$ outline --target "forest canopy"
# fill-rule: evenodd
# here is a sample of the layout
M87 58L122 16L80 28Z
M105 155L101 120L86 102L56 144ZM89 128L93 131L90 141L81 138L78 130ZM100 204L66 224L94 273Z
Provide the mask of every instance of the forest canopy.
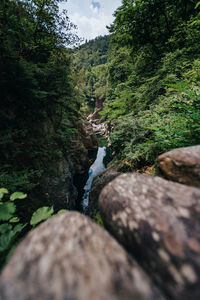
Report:
M200 67L199 50L200 36L200 2L192 0L123 0L121 5L114 13L114 21L109 28L110 35L88 42L74 51L74 61L76 69L83 80L79 87L82 92L82 97L92 110L96 100L101 99L104 103L104 108L101 113L102 121L113 124L114 130L111 136L112 146L118 158L118 162L124 165L126 169L131 170L152 164L158 155L173 148L194 145L200 143L200 97L199 93Z
M1 101L0 122L0 160L1 164L0 171L0 181L2 186L8 187L12 191L19 189L26 191L37 185L48 163L60 155L57 145L61 143L66 150L72 137L79 108L79 103L74 88L71 64L71 57L65 47L76 43L79 39L71 31L74 27L67 15L66 11L59 12L59 0L29 0L24 1L2 0L0 4L0 78Z
M75 75L72 67L71 56L66 48L79 42L79 38L71 32L75 27L70 21L66 11L60 12L58 0L1 0L0 5L0 96L1 100L0 121L0 266L4 263L11 251L27 231L37 224L51 216L58 211L59 207L55 207L55 199L58 194L54 193L51 197L45 191L45 182L51 177L55 178L62 175L58 167L59 162L69 158L73 149L72 141L77 135L77 129L79 117L79 109L81 104L75 86ZM66 208L66 201L62 200L61 208ZM50 187L46 189L50 194Z
M200 68L199 50L200 34L200 7L198 1L175 0L124 0L115 13L115 19L109 30L112 36L107 66L108 74L105 108L102 114L107 122L112 122L116 127L111 137L112 143L120 161L123 161L127 168L139 167L153 163L157 155L174 148L198 144L200 140L200 97L199 92Z

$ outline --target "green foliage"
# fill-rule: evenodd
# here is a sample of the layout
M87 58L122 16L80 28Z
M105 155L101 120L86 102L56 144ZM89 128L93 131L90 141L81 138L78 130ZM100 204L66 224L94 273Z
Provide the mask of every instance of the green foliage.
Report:
M12 247L11 246L16 240L18 236L22 231L26 225L19 224L13 227L12 228L11 224L4 224L0 225L0 230L1 234L0 239L0 252L1 254L8 250Z
M103 137L99 137L98 139L98 143L99 147L107 147L108 144L107 140Z
M67 210L63 209L62 209L58 211L56 215L57 215L67 212Z
M199 92L200 78L199 57L200 53L199 49L200 31L199 22L200 18L199 7L194 1L179 1L179 4L170 0L159 1L143 0L124 0L121 7L115 13L115 19L109 30L112 34L111 47L108 58L108 79L105 106L102 114L108 123L112 122L115 128L111 136L112 145L118 159L123 161L125 168L129 170L154 163L156 156L174 148L200 144L199 134L200 128Z
M123 118L117 123L114 133L110 136L115 150L118 154L118 158L128 160L130 167L139 167L145 164L152 164L159 154L170 150L174 148L194 145L200 143L200 87L197 81L194 85L194 83L181 82L176 84L169 84L168 91L165 96L160 97L159 104L153 106L148 110L143 111L135 115L130 115L129 117Z
M8 194L8 190L4 188L0 188L0 200L3 198L4 194Z
M73 60L76 72L78 72L77 79L77 88L79 89L80 97L82 97L83 102L82 107L82 112L86 113L95 107L95 102L98 98L104 101L106 95L107 87L107 57L109 49L110 36L105 36L103 37L99 37L86 43L82 45L78 48L73 51Z
M42 221L46 220L51 217L54 212L54 211L53 207L41 207L43 208L39 208L38 210L33 213L30 223L33 227L34 226L38 224Z
M16 192L14 193L10 196L10 200L13 201L17 199L25 199L27 196L28 195L21 192Z
M12 203L0 203L0 221L8 221L13 215L16 210L16 206Z
M16 1L9 0L0 2L0 79L1 101L2 108L0 114L0 185L9 187L10 191L20 190L29 191L38 186L42 177L48 170L48 166L59 157L66 153L74 136L80 103L74 87L73 72L71 62L71 57L65 46L74 44L79 41L71 31L74 27L67 16L66 12L59 12L59 0L32 0L26 1L22 0Z
M27 231L44 221L53 216L66 212L67 210L63 209L57 212L54 211L53 207L42 207L36 210L33 214L30 221L30 225L21 223L20 218L18 215L18 210L20 207L18 200L21 201L27 197L27 195L21 192L14 192L9 196L8 190L4 188L0 188L0 193L1 197L0 202L0 266L2 266L9 257L11 253L15 248L20 240L24 235Z
M93 221L99 225L100 227L104 228L104 224L101 217L99 213L96 213L93 218Z
M27 197L27 195L20 192L16 192L11 195L7 200L8 189L2 188L0 190L1 197L0 204L0 259L0 266L5 261L9 254L11 249L18 239L23 230L26 226L26 224L22 224L21 225L19 217L15 214L17 214L17 206L12 202L19 199L23 199Z

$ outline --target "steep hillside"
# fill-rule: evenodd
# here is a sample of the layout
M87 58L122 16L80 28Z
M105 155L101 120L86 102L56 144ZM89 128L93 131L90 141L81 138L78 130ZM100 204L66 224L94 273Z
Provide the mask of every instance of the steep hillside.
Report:
M45 207L46 217L53 212L53 207L55 212L61 209L72 209L76 207L77 192L72 179L76 173L87 171L89 164L89 160L87 156L87 146L84 142L84 130L79 112L81 101L75 88L75 78L71 58L66 46L74 43L78 38L70 32L73 27L65 13L59 13L59 0L38 1L13 1L0 1L0 96L1 100L0 123L0 229L1 236L0 243L0 265L19 236L23 235L21 231L25 228L26 231L31 228L30 221L33 213L40 207ZM18 191L25 192L29 196L20 195L9 198L8 194ZM38 211L39 219L45 219L45 212ZM14 205L13 200L19 201ZM12 217L14 213L14 223Z
M122 6L116 11L114 23L110 26L110 36L97 39L83 45L74 52L74 60L75 68L79 73L79 93L90 109L94 109L95 101L101 98L105 108L101 113L103 121L113 125L115 129L111 136L112 145L119 163L124 165L126 169L130 170L153 164L157 155L174 148L194 145L200 143L200 98L199 94L200 90L200 51L198 46L200 41L199 12L199 6L193 1L175 1L166 0L161 2L148 0L138 1L129 0L122 2ZM85 111L89 108L84 107Z
M173 148L192 145L200 143L200 50L198 46L200 41L200 22L199 5L194 1L156 1L145 0L141 1L124 0L121 7L116 11L114 23L110 27L110 32L113 36L111 42L111 49L109 53L107 68L108 77L105 106L102 114L107 121L114 124L115 129L111 137L113 147L117 155L119 162L124 164L127 169L133 169L153 163L157 155Z
M75 70L78 74L78 88L82 99L85 104L84 111L92 110L94 109L96 100L104 101L105 99L107 87L107 63L109 48L110 36L103 36L90 41L82 45L78 48L73 51L73 59Z

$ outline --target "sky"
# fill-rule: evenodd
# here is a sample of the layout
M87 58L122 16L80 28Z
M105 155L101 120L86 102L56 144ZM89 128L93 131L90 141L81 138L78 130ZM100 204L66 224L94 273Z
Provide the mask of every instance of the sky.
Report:
M117 8L121 5L122 0L68 0L67 3L62 3L60 6L68 11L68 15L72 23L78 26L77 33L79 37L83 38L88 40L93 39L98 36L108 34L108 29L107 31L106 26L111 24L114 19L112 15Z

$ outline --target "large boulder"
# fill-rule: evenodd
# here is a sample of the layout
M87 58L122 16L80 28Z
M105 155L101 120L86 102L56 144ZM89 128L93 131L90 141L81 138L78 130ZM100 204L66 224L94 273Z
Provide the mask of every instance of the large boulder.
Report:
M159 156L157 160L159 175L167 179L192 186L200 187L200 146L191 146L193 147L179 148L163 154Z
M28 234L28 235L16 250L2 273L0 280L0 299L13 300L13 299L28 300L38 299L73 300L88 300L143 299L148 300L163 299L162 295L155 287L147 276L118 243L105 231L81 214L73 212L69 212L57 216L44 223Z
M104 187L110 182L120 175L120 173L112 166L108 168L102 173L96 177L95 177L93 182L92 185L89 196L89 201L88 206L85 213L92 218L94 218L96 214L100 213L99 212L98 199L101 192Z
M99 202L102 218L106 227L128 250L146 270L150 277L154 279L160 287L162 287L170 299L200 299L200 190L196 188L186 186L176 183L170 182L161 178L138 174L125 174L118 177L104 188L100 196Z
M43 201L44 204L44 198L46 203L52 203L55 209L57 210L65 208L66 209L74 209L76 206L76 202L78 195L76 188L73 183L74 170L72 162L64 157L59 160L51 163L52 172L42 177L40 188L40 197ZM37 200L34 201L37 203Z

